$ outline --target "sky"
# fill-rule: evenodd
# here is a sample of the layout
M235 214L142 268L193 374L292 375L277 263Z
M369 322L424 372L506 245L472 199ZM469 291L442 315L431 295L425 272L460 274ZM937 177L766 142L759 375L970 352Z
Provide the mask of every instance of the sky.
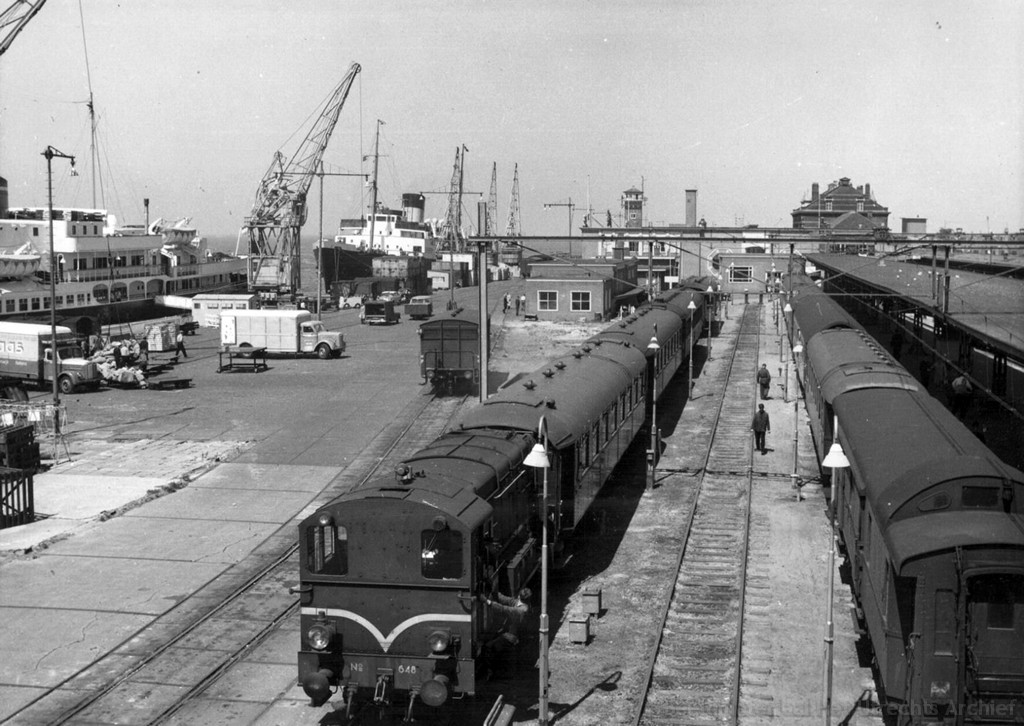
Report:
M399 207L402 192L428 192L426 217L444 217L457 149L465 145L463 216L475 225L477 199L488 199L496 164L498 231L507 225L514 169L518 166L520 227L525 236L576 233L589 206L603 225L607 211L620 215L622 192L633 187L645 192L645 220L657 225L685 222L685 189L697 189L697 214L713 226L792 226L791 211L820 186L848 176L854 186L870 184L875 199L890 210L890 226L899 231L901 217L926 217L929 232L947 226L977 232L1024 229L1024 4L1016 0L917 0L844 3L797 0L673 0L627 3L619 1L317 0L289 3L248 0L49 0L0 59L0 175L7 180L12 207L47 204L46 146L77 156L77 178L60 158L53 161L54 206L93 206L89 120L90 88L96 111L100 185L96 203L129 224L145 222L143 198L150 198L150 219L190 217L203 235L235 237L276 150L290 158L353 61L362 66L324 155L325 169L335 174L370 172L376 122L381 119L379 201ZM324 176L322 229L332 237L341 218L357 217L368 205L366 185L360 177ZM315 239L321 227L320 186L312 182L304 239Z

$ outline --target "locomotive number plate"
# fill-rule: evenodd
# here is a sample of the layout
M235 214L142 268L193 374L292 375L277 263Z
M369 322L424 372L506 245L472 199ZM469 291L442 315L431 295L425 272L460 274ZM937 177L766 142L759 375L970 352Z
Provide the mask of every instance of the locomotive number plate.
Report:
M415 674L417 671L417 666L413 664L414 665L399 665L398 672L404 674Z

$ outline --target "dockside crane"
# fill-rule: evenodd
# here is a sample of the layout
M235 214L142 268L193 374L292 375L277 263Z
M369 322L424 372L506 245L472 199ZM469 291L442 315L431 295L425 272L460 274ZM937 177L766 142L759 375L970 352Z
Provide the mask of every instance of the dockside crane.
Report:
M518 163L514 168L514 176L512 184L509 207L509 213L505 231L505 236L521 236L519 187L518 168Z
M485 229L483 231L483 235L489 237L495 236L496 232L497 198L497 175L496 162L493 163L492 170L492 175L489 195L486 207Z
M251 214L245 219L239 234L239 246L245 240L249 256L248 275L248 289L268 302L295 295L301 284L300 245L300 231L307 218L306 196L323 158L326 147L354 81L362 66L352 63L346 75L330 95L313 126L293 156L287 162L280 151L275 152L273 161L260 182Z
M15 38L38 12L47 0L16 0L0 12L0 56L10 47Z

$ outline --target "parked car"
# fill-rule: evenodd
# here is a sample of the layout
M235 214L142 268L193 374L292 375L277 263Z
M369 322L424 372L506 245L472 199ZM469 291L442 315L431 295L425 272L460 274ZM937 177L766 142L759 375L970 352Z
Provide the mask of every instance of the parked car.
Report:
M360 320L361 324L389 324L398 323L400 319L399 313L395 310L394 303L390 301L385 301L378 300L374 301L367 301L363 306L360 315Z
M362 296L348 296L339 298L339 309L361 308L364 301Z

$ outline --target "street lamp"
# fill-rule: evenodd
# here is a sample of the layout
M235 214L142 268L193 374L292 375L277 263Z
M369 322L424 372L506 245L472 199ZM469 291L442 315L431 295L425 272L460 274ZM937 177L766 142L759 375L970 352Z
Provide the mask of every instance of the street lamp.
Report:
M835 523L836 513L836 493L838 473L839 469L849 468L850 464L838 440L838 420L834 426L834 439L829 451L822 462L823 466L831 468L830 504L829 509L831 544L830 548L827 599L826 654L824 726L830 726L831 722L833 667L834 633L833 605L834 595L834 574L836 555L836 527Z
M793 470L791 475L792 485L796 492L797 501L801 501L803 497L800 490L798 473L799 459L798 445L799 441L799 407L798 403L799 395L799 387L794 398L794 409L793 448ZM803 350L803 346L799 342L793 347L794 359L794 375L799 376L799 368L797 362L797 357Z
M708 351L708 361L712 360L712 347L711 336L714 323L714 317L715 307L717 303L716 292L710 283L706 291L712 303L708 306L710 312L710 316L707 339Z
M539 647L540 657L539 680L539 703L538 726L548 726L548 672L549 668L548 645L548 523L548 471L550 463L547 453L547 429L545 417L541 415L538 426L538 440L524 461L525 466L543 469L542 508L541 516L542 526L541 559L541 600L539 620Z
M689 345L688 368L688 400L692 398L693 388L693 346ZM693 322L694 312L697 307L691 295L691 299L687 307L690 312L690 331L689 340L692 341L693 337Z
M52 363L52 380L54 428L55 443L60 436L59 389L58 379L59 373L56 326L56 281L57 267L54 243L53 200L52 175L52 159L56 157L70 160L71 172L73 176L77 176L75 169L75 157L64 153L48 145L42 154L46 158L47 164L48 191L49 237L50 272L50 309L51 337L50 348Z
M784 355L783 338L786 333L789 326L789 315L793 310L788 300L783 310L784 316L783 326L780 330L780 356L782 356L785 365L784 384L784 402L788 403L788 381L789 357Z
M656 416L657 406L657 381L652 381L652 413L650 425L650 446L648 453L649 486L653 489L655 482L655 473L658 441L657 440L658 433ZM655 323L654 333L647 347L647 353L655 357L652 368L656 376L658 368L656 357L660 349L660 345L657 339L657 327Z

